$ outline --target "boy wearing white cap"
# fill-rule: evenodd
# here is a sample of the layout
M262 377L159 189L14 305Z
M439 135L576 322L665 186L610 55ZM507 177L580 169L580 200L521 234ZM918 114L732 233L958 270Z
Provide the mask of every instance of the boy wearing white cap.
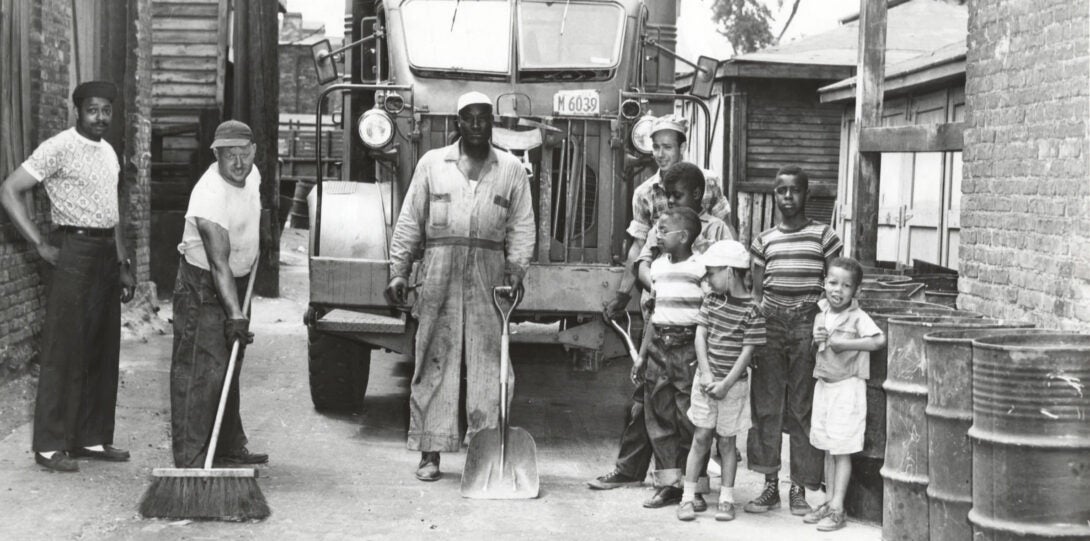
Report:
M746 432L751 425L748 378L747 369L755 348L765 343L765 323L745 285L745 278L751 263L750 255L743 245L733 240L721 240L711 245L706 252L695 259L706 268L705 279L712 291L704 299L699 312L695 340L698 368L692 387L688 417L695 426L692 445L688 457L682 499L677 511L678 520L688 521L696 518L694 502L700 468L706 462L714 436L718 435L722 474L720 495L715 518L720 521L733 520L735 516L733 489L737 467L737 458L734 451L737 435Z

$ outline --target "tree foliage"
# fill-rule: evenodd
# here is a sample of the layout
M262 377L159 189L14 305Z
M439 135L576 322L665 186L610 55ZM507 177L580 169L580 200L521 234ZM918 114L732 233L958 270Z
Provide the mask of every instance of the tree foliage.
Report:
M777 10L783 7L783 0L715 0L712 5L713 19L717 24L717 30L726 37L733 47L736 54L745 54L775 44L786 30L798 8L799 0L794 0L790 17L778 36L774 36L771 29L774 15L768 4L774 1Z

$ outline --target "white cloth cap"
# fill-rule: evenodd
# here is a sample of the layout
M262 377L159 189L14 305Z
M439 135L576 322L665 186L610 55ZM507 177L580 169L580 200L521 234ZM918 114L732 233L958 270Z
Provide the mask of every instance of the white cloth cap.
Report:
M486 95L480 92L475 91L471 91L461 95L457 101L456 112L460 112L469 105L480 104L488 105L491 109L493 106L491 99Z
M688 128L688 120L674 115L667 115L656 119L652 127L651 135L664 130L671 130L679 133L684 136L687 136Z
M720 240L711 245L704 253L697 256L696 261L706 267L722 267L749 268L751 264L751 257L747 249L739 242L732 240Z

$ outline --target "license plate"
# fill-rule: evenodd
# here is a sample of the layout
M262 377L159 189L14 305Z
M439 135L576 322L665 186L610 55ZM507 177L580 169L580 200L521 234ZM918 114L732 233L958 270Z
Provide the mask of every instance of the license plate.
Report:
M597 90L562 90L554 94L553 105L553 111L556 116L598 116L600 113L600 98Z

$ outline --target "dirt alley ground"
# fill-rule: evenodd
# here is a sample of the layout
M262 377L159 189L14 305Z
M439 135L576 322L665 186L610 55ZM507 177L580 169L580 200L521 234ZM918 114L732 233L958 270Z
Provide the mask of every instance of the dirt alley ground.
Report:
M561 349L520 345L512 353L519 380L511 422L528 430L537 441L542 496L528 501L463 500L458 493L464 453L443 454L443 479L425 485L412 476L419 455L404 449L410 363L390 353L375 353L364 414L343 416L318 414L312 407L307 383L306 334L301 318L307 301L306 231L286 230L282 250L281 298L255 300L253 330L258 337L247 353L242 378L242 413L252 450L270 453L270 464L261 467L259 484L273 511L269 520L253 523L193 522L142 519L135 509L155 467L170 467L168 380L171 342L169 330L123 341L115 445L132 450L132 461L119 464L82 460L79 474L54 474L37 467L30 450L32 407L36 382L32 375L17 379L0 387L0 539L514 539L674 539L712 537L717 539L878 540L880 528L853 522L841 532L821 534L783 509L762 515L739 514L733 523L716 523L709 511L690 524L676 521L674 508L644 510L639 504L652 493L648 485L602 492L587 490L585 481L612 469L626 399L631 391L623 361L611 364L596 374L572 374ZM743 468L739 472L735 498L744 503L760 492L762 477ZM170 317L169 301L159 311L165 323ZM822 495L810 493L809 500L816 505Z

